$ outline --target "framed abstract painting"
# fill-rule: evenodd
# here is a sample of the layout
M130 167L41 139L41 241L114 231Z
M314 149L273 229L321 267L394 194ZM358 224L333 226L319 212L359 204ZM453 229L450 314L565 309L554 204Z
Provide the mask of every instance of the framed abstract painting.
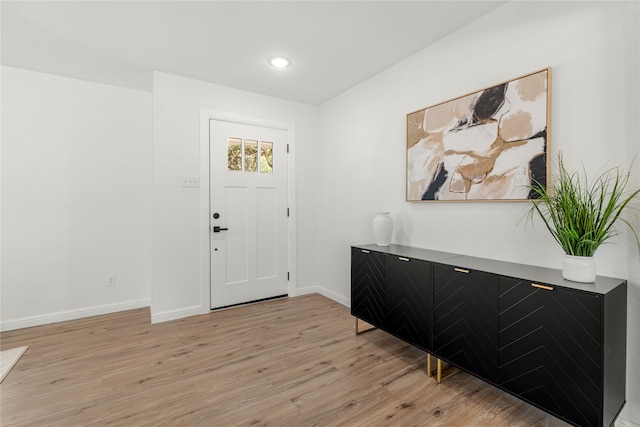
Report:
M549 131L551 115L551 67L481 90L407 114L407 182L406 201L522 201L535 197L528 187L535 182L547 185L549 177Z

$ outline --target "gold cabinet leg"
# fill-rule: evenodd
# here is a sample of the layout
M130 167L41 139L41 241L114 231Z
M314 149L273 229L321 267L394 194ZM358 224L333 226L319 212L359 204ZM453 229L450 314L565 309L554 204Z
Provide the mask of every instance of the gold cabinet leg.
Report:
M432 356L431 354L427 352L426 355L426 363L427 375L428 377L432 377L436 372L437 371L433 368L432 361Z
M436 380L438 384L442 382L445 379L453 375L454 375L460 371L459 369L453 366L449 365L444 369L442 367L442 363L441 359L437 358Z
M376 327L368 323L363 321L356 317L355 318L355 334L358 335L365 332L375 329L376 329ZM360 323L366 328L362 330Z

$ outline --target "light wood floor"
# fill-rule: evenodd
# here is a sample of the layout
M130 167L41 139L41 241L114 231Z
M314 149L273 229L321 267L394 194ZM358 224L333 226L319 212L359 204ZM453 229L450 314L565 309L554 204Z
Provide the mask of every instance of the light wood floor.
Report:
M318 294L266 302L151 326L148 308L2 333L0 337L2 349L26 345L31 346L0 386L0 425L5 426L82 426L105 425L233 426L240 425L297 426L565 426L559 420L465 373L459 373L438 385L425 374L425 353L379 330L354 336L354 321L347 308Z

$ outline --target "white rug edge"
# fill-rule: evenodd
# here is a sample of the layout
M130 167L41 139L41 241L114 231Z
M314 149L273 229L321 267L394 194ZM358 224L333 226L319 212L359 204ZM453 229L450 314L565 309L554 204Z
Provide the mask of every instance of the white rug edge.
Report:
M24 353L28 348L28 345L7 350L0 351L0 384L15 365Z

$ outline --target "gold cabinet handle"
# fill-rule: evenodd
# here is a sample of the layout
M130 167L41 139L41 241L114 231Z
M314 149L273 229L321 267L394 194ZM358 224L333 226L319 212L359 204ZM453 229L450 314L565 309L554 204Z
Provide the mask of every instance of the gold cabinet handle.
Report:
M542 285L535 283L531 283L531 286L534 287L542 289L551 291L555 289L554 288L549 286Z
M367 253L365 254L371 253L369 252L371 251L367 250L362 249L361 252L363 253Z
M409 261L411 260L408 258L402 257L398 257L399 260L408 262Z
M465 269L459 268L454 268L455 271L467 274L471 272L470 271Z

